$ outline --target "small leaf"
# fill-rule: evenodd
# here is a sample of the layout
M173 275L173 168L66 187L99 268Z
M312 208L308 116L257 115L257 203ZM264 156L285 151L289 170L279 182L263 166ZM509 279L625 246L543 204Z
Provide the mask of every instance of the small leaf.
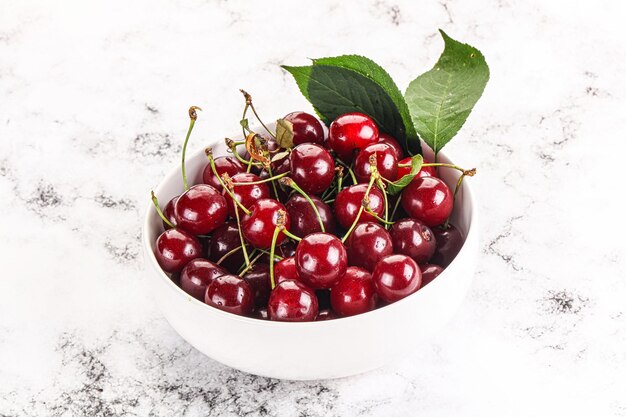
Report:
M387 183L387 193L393 195L397 194L403 190L415 177L421 169L423 162L423 157L419 154L411 157L411 168L410 173L405 175L401 178L391 183Z
M271 161L271 162L275 162L279 161L283 159L289 155L289 151L287 150L276 153L272 156Z
M293 125L291 122L284 119L278 119L276 123L276 141L278 145L282 148L289 149L294 146L293 139L294 138Z
M247 118L243 118L245 119L240 120L240 124L244 129L249 130L249 123Z
M481 96L489 78L489 69L482 53L472 46L456 41L440 30L445 44L444 50L438 61L431 70L421 75L409 84L405 94L405 100L408 105L415 128L424 141L437 153L453 138L463 125L475 104Z

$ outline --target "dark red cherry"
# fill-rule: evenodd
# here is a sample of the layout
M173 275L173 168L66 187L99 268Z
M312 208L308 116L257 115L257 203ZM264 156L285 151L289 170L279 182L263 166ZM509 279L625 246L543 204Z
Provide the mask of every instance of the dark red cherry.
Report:
M384 143L392 147L397 160L399 161L403 159L404 153L403 149L396 139L388 134L380 132L379 135L379 143Z
M235 221L229 221L218 228L212 233L209 252L211 261L216 262L223 258L227 254L241 246L241 242L237 225ZM220 263L220 266L232 273L236 273L244 263L243 251L240 249L233 252Z
M339 316L350 316L367 312L375 309L377 302L377 296L374 282L370 273L362 268L352 266L347 269L345 274L335 285L331 290L330 295L330 299L332 308Z
M317 317L315 321L321 321L332 320L337 318L336 314L330 309L326 309L320 309L320 310Z
M231 177L237 174L246 172L243 164L233 157L227 156L221 156L214 159L215 167L217 172L220 176L226 173ZM220 181L214 174L210 163L204 168L203 175L203 182L214 187L217 191L222 191L222 186Z
M299 194L294 194L285 205L290 217L291 223L290 231L297 236L303 237L309 234L322 231L319 222L318 218L313 208L307 199ZM323 224L326 232L331 233L335 233L335 219L331 208L318 197L311 195L310 197L317 209Z
M196 237L185 231L177 228L165 230L157 239L155 246L155 256L159 264L164 271L170 273L177 273L181 271L187 263L194 259L202 256L202 247L200 242Z
M245 215L241 222L242 232L246 241L256 248L267 249L271 247L273 237L275 229L278 223L279 214L279 210L285 211L285 216L284 225L285 229L290 230L290 219L285 207L278 201L271 199L260 199L251 208L251 214ZM276 244L280 244L285 238L285 234L281 231L277 237Z
M411 170L410 163L411 165L411 157L406 157L408 158L403 159L398 162L398 165L409 165L410 166L401 167L399 166L397 172L397 178L401 178L406 175L410 174ZM426 166L421 168L415 178L428 176L437 177L435 167L431 166ZM428 163L425 159L423 163Z
M299 322L306 321L312 321L316 319L318 312L318 302L314 291L298 281L288 280L280 283L272 290L268 304L268 313L270 320L277 321Z
M237 200L246 208L249 209L257 200L271 197L270 196L270 191L267 183L260 183L262 184L244 185L235 185L233 189L233 194ZM261 181L260 177L251 173L240 173L232 177L233 184L242 184L252 182ZM228 211L231 217L235 218L235 204L230 196L224 190ZM240 210L239 214L241 218L243 213Z
M389 231L393 244L394 252L409 256L419 264L428 262L434 254L436 247L436 242L434 233L430 228L420 221L412 218L407 218L396 221Z
M433 264L425 264L420 266L422 273L422 283L421 287L423 287L432 281L444 270L441 266Z
M283 281L292 280L299 280L294 257L288 257L274 264L274 280L276 285Z
M372 271L380 259L393 253L393 249L391 237L385 228L375 223L367 222L358 224L346 241L346 246L348 257L349 265L356 266Z
M259 308L254 311L252 316L250 317L255 318L261 320L269 320L269 316L268 313L267 308Z
M398 160L395 154L395 150L389 145L381 142L369 145L358 153L354 163L354 172L359 183L369 183L371 173L369 160L371 155L376 155L376 166L381 176L390 181L395 181L397 177L398 164Z
M313 115L303 112L298 111L287 114L283 119L284 119L292 123L294 136L293 141L294 145L298 145L304 143L316 143L322 145L324 142L324 130L319 120Z
M457 255L463 246L463 237L458 229L450 223L447 229L443 229L442 227L434 228L433 230L437 244L436 250L430 262L440 265L444 268L448 266Z
M238 276L234 275L223 275L214 279L207 288L205 298L206 303L221 310L240 315L247 315L251 314L254 308L254 292L251 286L245 280Z
M295 259L298 276L302 282L314 289L331 288L345 272L347 265L347 255L346 250L343 244L336 236L326 233L314 233L303 238L299 243L296 249Z
M330 290L328 289L319 289L315 291L318 301L318 305L320 310L324 309L328 309L331 307L330 300Z
M182 270L180 276L180 286L186 293L203 302L207 286L217 277L227 273L222 268L206 259L201 258L197 258L190 261Z
M335 165L334 160L328 151L321 146L316 144L305 143L297 146L293 149L290 155L291 167L291 177L302 190L308 194L319 194L326 190L330 185L334 177L335 171Z
M453 208L453 194L445 183L440 179L436 177L423 177L416 178L402 191L401 204L410 217L420 220L428 226L431 227L444 223L451 213Z
M179 196L176 196L171 199L166 205L163 210L163 214L167 220L169 220L175 227L176 225L176 219L174 213L174 209L177 199L178 201ZM167 223L163 222L163 225L165 229L171 228L170 227Z
M295 245L292 241L288 240L284 240L281 244L276 246L275 251L275 263L277 263L283 258L293 257L295 254ZM270 261L270 257L269 252L266 251L259 259L261 263L264 263L269 265Z
M265 264L256 263L243 275L243 279L251 286L254 292L255 306L258 308L266 306L269 299L269 295L271 290L270 279L270 273L269 266Z
M355 151L356 150L365 148L367 145L378 142L379 138L379 134L378 129L374 121L368 116L363 113L346 113L336 118L331 124L329 130L328 144L344 162L351 162Z
M334 204L334 210L336 219L342 227L348 229L352 224L356 218L360 208L367 188L367 184L358 184L342 189L337 195ZM384 211L384 198L382 193L377 187L372 187L369 194L369 208L381 218ZM359 219L359 223L366 222L378 222L375 218L364 210Z
M191 187L184 193L179 198L176 203L174 212L177 226L195 235L207 234L223 224L228 216L226 200L216 189L209 185L203 184L199 184Z
M413 293L419 289L422 281L421 271L417 263L407 255L395 254L386 257L379 261L372 274L378 295L385 301L390 302L395 302Z

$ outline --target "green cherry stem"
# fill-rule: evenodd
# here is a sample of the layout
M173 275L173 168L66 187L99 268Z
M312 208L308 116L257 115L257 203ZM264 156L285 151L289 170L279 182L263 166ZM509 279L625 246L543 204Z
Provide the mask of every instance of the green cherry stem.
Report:
M213 174L216 176L222 187L229 195L232 199L235 204L240 207L245 214L249 215L251 212L236 199L232 191L232 189L236 183L233 183L229 175L225 172L221 177L217 172L214 159L212 153L212 148L205 148L205 154L207 155Z
M175 228L175 225L170 222L165 216L162 211L159 205L158 200L154 192L152 190L151 194L151 198L156 210L162 221L172 228Z
M246 265L250 265L250 260L247 251L241 227L239 212L238 206L235 206L235 213L238 230L239 235L242 249L243 250L244 258ZM232 198L235 200L237 199Z
M299 242L303 239L299 237L290 232L286 229L283 229L282 232L288 237L298 242Z
M272 252L262 249L256 249L263 253L269 256L271 253ZM275 253L274 256L274 257L279 259L280 260L284 259L284 257L279 255Z
M272 181L278 180L290 174L288 173L290 172L284 172L286 173L279 174L275 176L266 178L262 180L252 182L238 183L232 183L235 187L239 185L254 185L266 183Z
M231 250L225 254L217 261L216 262L217 265L219 265L224 261L230 256L232 255L242 248L242 246L241 245Z
M398 197L395 204L390 217L392 221L394 219L396 212L399 206L401 201L401 197L399 195Z
M185 190L189 190L186 174L185 160L187 144L194 126L197 119L197 115L196 110L203 110L199 107L195 106L191 106L188 111L190 119L190 122L187 134L183 145L182 152L182 171L183 183Z
M269 161L266 165L266 168L270 177L265 181L271 181L272 186L276 200L280 202L280 200L278 192L274 180L278 178L279 179L283 177L289 173L287 172L283 174L280 174L274 177L271 168L271 164Z
M250 255L254 257L247 266L244 267L236 274L241 276L250 270L260 258L264 255L263 253L259 253L254 256L255 252L254 252Z
M457 182L454 190L453 197L453 204L456 204L456 197L459 190L466 175L465 171L464 173L462 173ZM446 220L443 226L444 229L447 229L449 227L450 215ZM474 172L472 175L476 174L475 173L475 169L474 168Z
M279 181L284 185L292 188L306 199L309 203L313 209L317 217L322 232L325 232L325 228L319 212L315 204L312 200L296 183L293 179L289 177L285 177Z
M266 131L275 139L276 139L276 137L274 133L270 131L261 119L257 113L255 108L252 102L252 98L251 95L242 89L239 91L243 94L246 101L246 109L248 106L252 109L253 113L257 119L261 124ZM244 115L245 117L245 112Z
M243 159L237 150L236 147L241 145L245 145L245 141L234 141L229 138L225 138L225 142L227 147L228 147L228 151L232 153L238 161L245 165L250 169L252 165L256 166L260 166L262 164L258 164L250 160Z
M370 191L376 180L379 176L376 164L376 158L374 154L370 158L370 170L371 174L369 183L364 195L363 200L356 217L352 224L342 239L342 243L344 243L350 235L358 223L363 212L366 206L369 207L369 195Z
M347 169L349 174L351 177L354 184L357 184L358 182L354 173L351 167L346 164L338 158L337 157L336 162L340 165Z
M392 225L396 222L392 221L389 221L382 218L375 213L374 213L369 207L364 210L373 217L387 226L388 225Z
M270 282L272 291L275 287L274 268L274 260L276 244L278 236L281 231L285 232L286 230L284 225L286 216L286 212L284 210L280 209L278 213L277 223L273 234L272 239L270 250Z
M384 203L384 219L385 220L381 219L386 226L386 230L390 224L394 224L389 222L389 212L388 201L387 192L386 192L384 183L381 181L382 175L377 181L378 188L380 189L383 195ZM371 211L368 207L368 212Z

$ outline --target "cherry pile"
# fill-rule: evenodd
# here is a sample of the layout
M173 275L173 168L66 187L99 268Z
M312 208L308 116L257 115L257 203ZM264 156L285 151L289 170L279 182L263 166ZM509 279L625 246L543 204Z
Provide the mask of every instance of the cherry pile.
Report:
M189 110L191 120L183 151L182 173L185 191L168 202L162 211L153 193L153 201L166 229L156 239L155 254L159 265L187 294L216 308L235 314L278 321L305 321L324 320L364 313L406 297L434 280L460 251L463 239L458 229L449 223L455 193L438 176L438 169L456 168L464 172L456 188L465 176L473 173L447 164L425 163L406 187L396 196L386 192L387 185L411 173L411 158L393 137L381 132L369 116L357 112L340 115L330 124L328 138L319 120L305 112L293 112L281 119L288 132L273 132L266 128L267 136L255 133L242 121L245 141L226 140L230 155L216 156L207 148L208 162L202 174L203 184L188 186L183 155L196 119L196 106ZM247 108L255 110L250 97L244 92Z

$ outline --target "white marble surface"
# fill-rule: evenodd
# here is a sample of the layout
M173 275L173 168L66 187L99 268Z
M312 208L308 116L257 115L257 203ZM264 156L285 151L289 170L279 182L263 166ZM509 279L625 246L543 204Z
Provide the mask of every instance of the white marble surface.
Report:
M0 281L0 416L456 416L575 415L626 416L626 267L621 187L624 183L626 59L623 1L503 1L464 2L457 0L414 2L407 0L288 2L191 1L37 2L0 0L0 257L3 265ZM436 31L440 26L454 37L476 45L484 52L491 67L491 82L469 121L446 151L462 165L479 167L474 181L484 220L482 252L473 288L455 320L426 346L384 369L348 379L307 383L282 382L243 374L209 360L185 343L166 323L149 298L139 241L140 223L151 189L178 158L190 104L204 107L191 148L199 148L206 139L236 132L242 103L237 88L244 87L253 94L260 111L270 119L309 106L278 64L305 64L306 58L349 53L367 54L388 69L403 90L416 74L432 67L443 45Z

